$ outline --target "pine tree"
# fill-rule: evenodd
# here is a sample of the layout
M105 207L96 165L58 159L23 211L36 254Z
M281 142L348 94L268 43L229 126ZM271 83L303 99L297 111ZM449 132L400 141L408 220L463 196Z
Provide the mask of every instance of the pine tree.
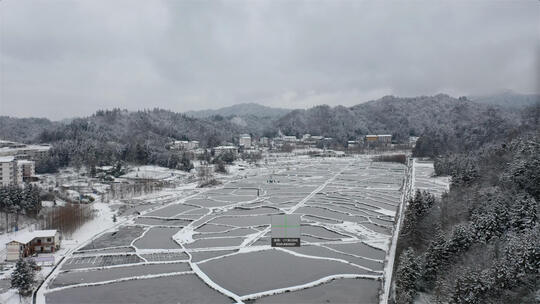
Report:
M512 227L518 230L523 230L531 228L537 223L538 219L538 215L540 211L540 203L530 196L526 195L525 196L518 198L514 203L511 210L511 223Z
M483 274L476 271L466 270L461 276L457 278L451 303L462 304L476 304L483 303L483 299L482 295L489 289L489 281Z
M473 225L467 225L457 224L454 228L447 244L447 249L450 254L455 256L459 253L466 251L471 245L473 241Z
M446 265L449 257L445 238L442 233L438 233L435 238L435 239L431 241L424 255L424 263L423 280L429 287L433 286L437 278L437 275L441 268Z
M32 259L26 260L20 258L17 262L14 270L11 276L11 287L18 289L19 294L23 296L28 296L32 294L34 285L36 284L35 274L37 267L35 263Z
M417 284L421 274L421 268L418 260L415 256L414 252L410 247L400 255L399 261L399 265L396 272L396 297L397 303L413 303L414 298L417 292Z

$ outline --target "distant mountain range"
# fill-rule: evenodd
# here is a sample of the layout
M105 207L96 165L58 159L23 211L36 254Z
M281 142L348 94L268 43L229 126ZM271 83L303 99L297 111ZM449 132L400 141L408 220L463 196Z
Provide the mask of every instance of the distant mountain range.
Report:
M288 109L267 107L256 103L242 103L218 109L212 109L196 111L189 111L184 113L188 116L198 118L204 118L219 115L224 117L239 116L237 117L252 116L273 118L280 117L292 111L293 110Z
M451 129L459 126L481 124L492 116L487 115L491 105L503 105L495 112L505 120L511 122L519 118L514 110L505 109L533 104L539 95L522 95L506 92L504 94L478 98L458 99L443 94L408 98L389 96L350 107L321 105L309 109L295 110L268 107L253 103L239 104L214 110L192 111L184 113L177 113L165 110L140 111L132 112L117 109L97 112L91 116L64 122L53 122L46 119L0 117L0 138L28 142L54 142L68 140L88 140L117 142L121 144L128 144L132 142L161 144L174 139L200 140L202 144L214 145L224 141L233 141L239 133L250 133L255 136L275 136L280 129L284 134L301 136L306 133L334 138L341 142L357 138L370 133L384 133L391 134L399 141L404 141L411 135L419 136L430 130Z

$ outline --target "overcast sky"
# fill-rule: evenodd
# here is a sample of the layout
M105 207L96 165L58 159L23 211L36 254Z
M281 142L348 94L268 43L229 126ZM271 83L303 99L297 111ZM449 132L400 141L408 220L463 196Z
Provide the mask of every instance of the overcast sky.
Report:
M188 1L120 0L58 1L1 0L0 8L0 115L48 117L54 119L89 115L98 109L118 107L132 110L158 107L178 111L213 108L244 102L257 102L265 105L292 108L310 107L318 104L351 105L388 95L409 96L445 93L456 96L484 94L508 89L524 93L538 93L540 64L540 1L369 1Z

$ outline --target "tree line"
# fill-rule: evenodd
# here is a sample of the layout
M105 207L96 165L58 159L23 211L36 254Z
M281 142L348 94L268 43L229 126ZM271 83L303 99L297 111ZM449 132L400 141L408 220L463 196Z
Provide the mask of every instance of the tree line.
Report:
M6 226L6 231L9 231L9 215L15 215L15 229L18 229L19 214L24 214L28 216L36 217L41 209L41 202L40 191L38 187L28 184L23 187L15 186L13 185L0 187L0 211L5 214Z

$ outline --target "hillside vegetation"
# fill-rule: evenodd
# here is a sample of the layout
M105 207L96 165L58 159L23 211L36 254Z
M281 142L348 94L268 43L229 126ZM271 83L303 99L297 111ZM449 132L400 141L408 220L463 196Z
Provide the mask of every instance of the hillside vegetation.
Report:
M223 120L203 120L189 117L185 115L158 109L145 111L129 112L117 109L111 111L99 111L90 117L74 120L70 123L42 131L35 140L42 143L52 143L51 156L37 165L36 170L43 172L53 171L58 167L73 165L77 167L83 166L110 165L120 161L142 164L156 164L168 167L171 162L177 163L176 156L165 148L171 140L201 140L201 145L213 147L224 141L232 141L235 136L244 130L235 125Z
M465 134L469 128L479 124L486 124L495 119L501 119L506 124L513 124L516 119L509 112L472 102L464 98L457 99L442 94L434 96L426 96L410 98L402 98L390 96L351 107L336 106L338 107L320 106L305 110L296 110L286 115L277 121L276 126L286 134L298 135L306 133L336 138L340 141L352 140L367 134L392 134L395 140L404 142L411 136L419 136L428 132L441 133L456 132L456 135Z
M60 123L51 121L45 118L17 118L5 116L0 116L0 140L8 140L22 142L26 143L35 142L37 135L46 130L52 129L60 125Z
M497 130L494 124L481 124L476 128L475 137L461 138L452 138L452 134L432 134L425 141L441 143L440 150L448 152L435 159L435 170L438 175L450 175L452 179L451 190L438 201L427 193L417 193L415 197L410 199L398 245L399 262L396 274L396 303L412 303L418 293L423 292L432 297L435 303L537 303L540 286L540 226L539 221L540 203L540 106L525 109L521 125L492 137L493 132ZM419 148L414 152L420 155L424 152ZM458 149L455 143L461 143Z

